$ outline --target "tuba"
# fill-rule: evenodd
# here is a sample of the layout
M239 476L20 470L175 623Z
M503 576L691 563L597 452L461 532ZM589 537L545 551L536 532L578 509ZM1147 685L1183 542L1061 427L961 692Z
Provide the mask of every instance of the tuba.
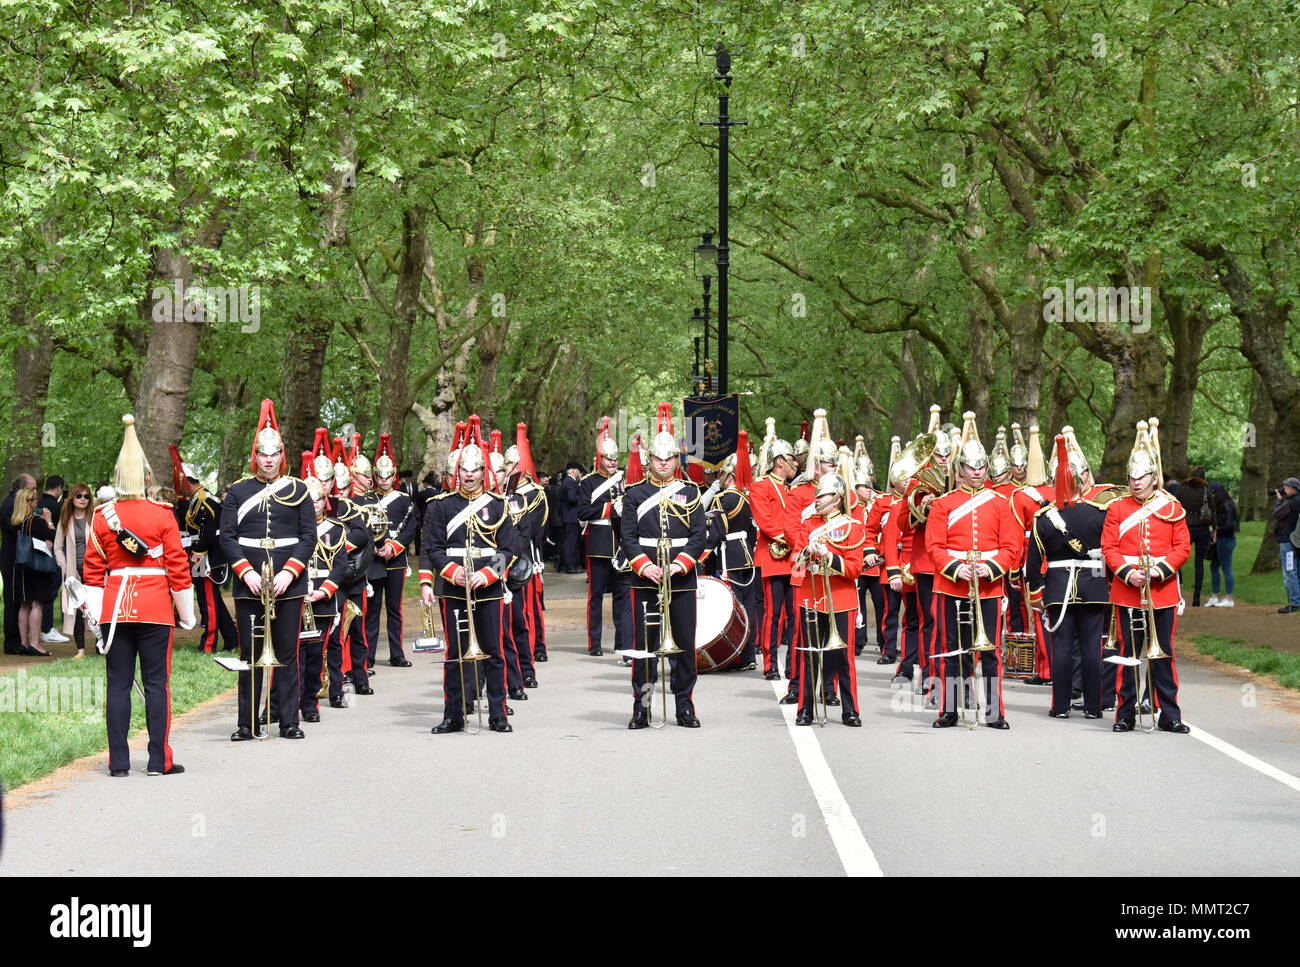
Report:
M948 488L947 471L934 463L933 459L936 446L936 438L931 432L920 435L908 444L899 454L891 466L890 473L892 479L900 481L915 480L920 487L927 492L936 496L943 494Z

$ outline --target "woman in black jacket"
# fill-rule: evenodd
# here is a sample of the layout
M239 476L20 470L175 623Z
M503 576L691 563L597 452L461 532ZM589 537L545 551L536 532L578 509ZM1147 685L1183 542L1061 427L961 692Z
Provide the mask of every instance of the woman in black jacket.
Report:
M25 654L44 657L53 657L40 645L40 627L42 622L44 601L52 600L56 581L55 572L43 573L24 566L16 566L14 600L19 603L19 619L20 647ZM53 565L53 543L55 532L48 510L36 513L37 494L34 488L25 488L16 493L11 521L17 531L30 537L34 545L39 545L35 552L48 551Z
M1235 607L1233 596L1234 580L1232 559L1236 544L1239 519L1235 504L1223 485L1217 482L1210 485L1210 502L1215 514L1215 539L1210 551L1210 573L1212 594L1205 606ZM1224 597L1219 597L1221 570L1223 575Z
M1196 466L1191 471L1187 478L1175 489L1173 495L1182 505L1186 513L1186 521L1194 549L1193 554L1195 569L1193 607L1200 606L1206 558L1213 541L1213 532L1215 521L1213 509L1209 501L1209 489L1205 479L1204 467Z

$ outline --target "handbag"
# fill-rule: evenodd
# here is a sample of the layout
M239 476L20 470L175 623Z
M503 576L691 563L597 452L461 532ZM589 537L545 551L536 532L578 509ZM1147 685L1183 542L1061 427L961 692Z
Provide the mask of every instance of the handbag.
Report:
M15 547L15 563L37 573L52 574L58 571L58 565L52 554L47 553L42 549L37 549L33 538L25 531L18 531Z

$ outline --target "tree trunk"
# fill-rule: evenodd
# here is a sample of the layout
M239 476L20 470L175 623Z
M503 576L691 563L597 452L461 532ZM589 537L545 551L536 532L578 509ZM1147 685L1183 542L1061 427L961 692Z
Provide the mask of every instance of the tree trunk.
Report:
M21 472L31 473L39 483L42 479L43 445L57 446L58 427L51 427L53 439L46 434L45 418L53 355L53 345L48 325L33 320L29 301L22 297L22 286L10 307L10 322L15 332L25 332L28 337L14 350L13 361L15 402L10 431L11 444L4 472L5 483L12 481Z
M252 471L250 466L253 435L257 413L249 408L249 393L246 379L242 377L232 378L218 378L216 382L218 405L227 418L227 432L222 436L218 462L218 487L225 487Z
M1277 416L1258 372L1252 372L1250 404L1247 423L1244 429L1240 488L1237 503L1241 521L1266 520L1272 504L1268 491L1278 482L1271 480L1269 474Z
M1164 415L1160 426L1163 463L1167 473L1172 473L1183 479L1190 467L1188 445L1191 414L1199 376L1199 363L1204 336L1210 324L1208 313L1201 305L1185 306L1182 298L1165 294L1162 289L1161 298L1173 343L1170 379Z
M1100 480L1124 481L1127 475L1127 461L1132 448L1136 423L1161 413L1165 399L1164 372L1165 357L1159 339L1151 333L1135 333L1120 342L1115 356L1111 361L1115 384L1112 409L1105 428L1106 438Z
M334 328L334 317L299 318L285 342L280 395L278 408L280 427L291 469L296 466L295 456L313 446L315 429L321 418L322 381L327 347Z

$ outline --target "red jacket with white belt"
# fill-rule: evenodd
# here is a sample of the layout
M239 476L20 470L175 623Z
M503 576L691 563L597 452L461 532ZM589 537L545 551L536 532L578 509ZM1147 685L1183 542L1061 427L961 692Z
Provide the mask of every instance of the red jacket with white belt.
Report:
M84 582L88 588L103 588L100 622L106 628L114 619L115 604L117 621L175 626L171 592L192 588L189 562L171 506L155 500L138 498L116 500L96 507L88 537L84 562ZM142 557L131 554L119 544L105 512L115 514L123 530L130 531L148 547Z
M973 490L963 486L932 501L927 526L927 551L935 568L934 591L938 593L956 597L968 597L971 582L957 580L957 573L972 551L992 571L992 580L980 576L978 593L981 598L997 598L1003 595L1003 577L1018 564L1018 557L1023 538L1022 528L1007 499L995 490L983 487Z

